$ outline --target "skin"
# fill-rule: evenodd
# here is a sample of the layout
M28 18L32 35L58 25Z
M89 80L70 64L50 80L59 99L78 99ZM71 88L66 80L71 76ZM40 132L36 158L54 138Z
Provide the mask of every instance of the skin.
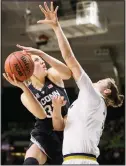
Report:
M33 95L25 84L25 82L21 82L17 81L15 76L13 74L13 79L10 77L8 73L3 73L4 78L10 83L15 86L19 87L23 92L21 95L21 100L23 105L35 116L40 119L45 119L47 116L43 108ZM32 55L31 57L34 63L34 72L32 77L31 78L33 85L38 88L42 88L43 84L44 86L45 77L49 73L46 67L45 63L40 57L36 55ZM46 162L47 158L47 156L39 149L37 145L33 144L27 151L25 157L25 159L31 157L36 158L39 163L39 164L43 164ZM62 106L66 104L66 101L64 101L64 97L58 97L58 101L60 101L57 105L56 100L56 98L53 99L53 103L55 111L56 110L61 109ZM52 118L53 120L53 117ZM55 124L55 121L54 122Z
M44 85L45 80L45 76L49 75L48 76L48 78L57 85L63 87L64 87L63 81L61 80L69 79L71 76L71 72L68 67L61 62L43 52L43 51L29 47L26 47L18 45L16 46L21 49L26 53L30 53L29 54L34 62L35 66L35 69L33 74L31 78L32 83L35 88L38 89L42 88ZM12 80L6 72L6 74L4 73L3 75L7 81L9 81L11 84L20 88L24 91L23 92L21 96L21 100L24 106L35 116L41 119L45 118L46 116L44 111L43 114L41 114L42 110L41 112L40 104L36 101L35 103L35 99L33 95L32 97L32 93L29 92L28 89L25 84L17 81L15 77L14 76ZM39 163L39 164L43 164L46 162L47 158L47 157L34 143L28 150L26 153L25 159L29 157L33 157L37 159ZM49 65L53 67L47 70L44 61L45 60ZM38 111L36 112L37 109L32 109L38 107L40 111L38 114ZM30 102L29 100L29 95L31 98L33 102ZM53 11L53 5L51 2L51 8ZM58 6L55 11L55 14L57 14L57 12ZM39 59L38 56L42 57L44 59L43 61L40 57ZM45 8L47 7L45 3L44 4ZM58 120L56 124L59 122Z
M96 89L105 97L111 93L111 89L110 91L109 86L111 82L110 78L106 78L106 79L99 80L99 81L93 84Z
M58 20L57 15L58 5L54 10L53 3L52 1L49 8L49 5L48 7L46 2L44 2L44 7L41 5L39 5L40 8L45 17L45 19L44 20L40 20L36 23L43 24L48 24L53 29L58 41L59 47L61 51L62 56L68 67L71 70L73 78L74 78L76 82L80 77L83 69L75 57L73 52L67 39L63 32ZM94 87L105 97L111 93L111 91L108 87L109 81L110 83L109 79L103 79L105 80L101 80L96 83L94 83ZM57 110L53 111L53 114L55 114L55 118L59 120L61 124L58 126L62 126L61 129L63 129L65 121L66 121L66 116L64 120L61 116L62 115L58 113L58 110L56 111Z
M4 78L13 85L18 87L22 89L23 91L23 93L21 95L21 100L23 105L35 116L40 119L43 119L47 117L47 116L43 108L33 95L25 84L25 82L21 82L17 81L14 75L13 74L13 79L7 74L9 73L3 73ZM55 80L53 77L55 77L55 70L51 70L49 69L47 70L44 60L37 55L31 55L31 57L34 63L34 70L33 74L31 78L33 86L35 86L36 89L42 88L44 86L45 78L48 74L49 79L53 81L56 85ZM32 157L37 159L39 163L39 164L43 164L46 162L47 158L47 156L39 149L37 145L33 144L27 151L25 157L25 159L29 157ZM55 105L55 109L61 109L61 106L65 105L67 103L64 101L62 103L61 101L58 105L54 104ZM62 80L61 82L61 87L62 85ZM62 100L64 100L65 99L63 97ZM54 123L56 122L54 121L53 121ZM57 121L56 124L57 126ZM53 75L52 73L53 71ZM55 99L54 100L55 102ZM53 120L53 117L52 118Z
M51 26L55 33L58 40L59 45L63 58L65 61L67 65L72 72L73 78L74 76L75 82L79 78L81 74L82 68L75 57L73 52L67 39L64 34L58 21L57 15L58 5L54 11L53 2L51 2L50 7L50 9L46 2L44 2L44 7L41 5L39 5L40 8L45 17L45 19L44 20L40 20L36 23L43 24L49 24L47 25ZM99 82L94 83L95 88L104 96L111 93L111 91L108 87L108 82L109 84L110 80L109 78L98 81Z
M52 59L49 62L51 65L58 69L57 71L61 70L61 74L62 78L70 78L71 72L73 77L76 81L80 77L82 68L76 59L68 42L68 41L63 33L58 21L57 15L58 5L54 11L53 2L51 2L50 9L49 8L46 3L45 1L44 4L44 9L41 5L39 6L42 12L45 16L45 20L39 20L38 23L40 23L49 24L53 29L57 37L59 45L63 58L65 61L68 67L63 66L65 73L66 74L62 73L63 69L61 68L61 64L57 65L54 63L54 59ZM49 78L56 83L58 82L58 86L60 84L62 87L62 83L61 79L53 69L53 71L47 70L43 60L42 59L36 60L34 59L36 58L35 54L40 56L44 59L48 60L48 56L44 54L43 53L43 52L39 50L39 51L30 47L26 47L18 45L16 46L24 50L28 53L34 54L34 56L31 56L35 64L35 69L32 77L31 78L33 85L37 88L41 88L43 84L44 86L45 77L48 73ZM59 99L53 99L52 103L53 103L54 110L52 116L54 119L52 120L58 120L58 121L60 128L59 130L64 128L65 124L66 117L63 119L61 116L61 108L64 103L62 98L57 98ZM40 150L36 145L32 145L29 149L26 154L26 158L29 157L35 157L39 162L39 164L44 164L47 159L46 155L42 152ZM105 95L112 92L107 87L107 81L101 81L100 83L98 82L93 85L104 95ZM22 99L23 103L24 99ZM67 69L69 68L70 70Z
M23 50L25 56L25 54L27 54L32 57L32 55L37 55L43 59L43 61L47 62L54 70L55 68L55 72L53 69L53 75L55 75L55 79L57 80L61 79L59 80L63 79L61 80L66 80L70 79L71 75L71 71L70 70L65 64L53 57L52 57L41 50L30 47L20 46L22 45L17 44L16 46L21 49ZM57 70L57 74L56 72Z
M31 79L33 86L35 86L35 88L42 88L42 86L44 86L45 79L46 75L47 77L48 71L46 67L45 63L39 56L35 55L31 55L31 57L34 63L34 71L32 76Z

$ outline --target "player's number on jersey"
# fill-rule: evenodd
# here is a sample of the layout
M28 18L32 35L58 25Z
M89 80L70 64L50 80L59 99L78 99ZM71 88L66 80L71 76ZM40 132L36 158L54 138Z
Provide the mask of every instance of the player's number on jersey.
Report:
M44 108L47 114L48 119L49 118L52 118L52 107L50 105L46 105Z

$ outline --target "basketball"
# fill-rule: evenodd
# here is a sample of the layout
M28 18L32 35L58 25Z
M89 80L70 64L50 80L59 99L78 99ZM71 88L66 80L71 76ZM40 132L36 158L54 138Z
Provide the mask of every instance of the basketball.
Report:
M30 55L24 54L23 51L16 51L18 52L14 52L9 55L6 60L4 65L5 71L5 72L9 74L11 78L13 78L13 74L14 74L17 80L22 82L28 79L32 76L34 69L34 63L31 58Z

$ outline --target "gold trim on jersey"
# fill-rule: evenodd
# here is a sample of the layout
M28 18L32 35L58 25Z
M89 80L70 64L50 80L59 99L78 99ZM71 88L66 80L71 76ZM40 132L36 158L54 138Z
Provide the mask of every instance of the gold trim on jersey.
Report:
M88 156L80 155L75 155L71 156L73 155L65 157L64 156L64 161L70 160L73 159L84 159L96 161L96 159L97 158Z

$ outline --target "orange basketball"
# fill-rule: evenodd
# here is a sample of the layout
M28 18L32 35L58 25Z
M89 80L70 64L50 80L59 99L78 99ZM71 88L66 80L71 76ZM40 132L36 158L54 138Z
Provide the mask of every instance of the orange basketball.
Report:
M13 79L13 74L14 74L17 80L22 82L28 79L32 76L34 69L34 63L31 58L30 55L24 54L23 51L16 51L18 52L14 52L9 55L6 60L4 66L6 74L7 72Z

